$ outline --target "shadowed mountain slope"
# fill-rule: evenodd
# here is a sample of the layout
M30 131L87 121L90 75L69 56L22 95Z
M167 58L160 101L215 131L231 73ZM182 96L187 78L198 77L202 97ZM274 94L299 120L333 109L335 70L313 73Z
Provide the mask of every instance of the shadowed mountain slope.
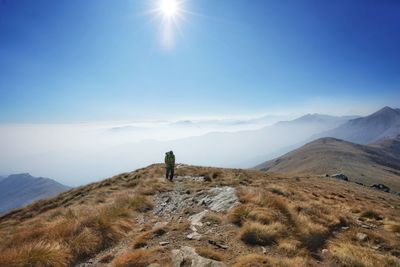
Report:
M282 156L270 161L268 161L255 167L257 169L272 172L286 173L295 174L295 173L320 175L325 174L344 173L352 181L359 182L368 185L382 183L390 187L396 191L400 192L400 137L385 141L368 146L361 145L333 138L324 138L318 139Z
M12 209L21 207L32 202L36 200L42 199L54 196L59 193L71 189L68 187L48 178L34 177L27 173L22 174L14 174L7 177L0 178L0 213L2 213Z
M384 108L368 116L350 120L334 129L330 130L318 135L320 137L333 137L355 143L364 144L369 144L389 138L393 138L400 134L400 109L395 109L388 107L384 107Z

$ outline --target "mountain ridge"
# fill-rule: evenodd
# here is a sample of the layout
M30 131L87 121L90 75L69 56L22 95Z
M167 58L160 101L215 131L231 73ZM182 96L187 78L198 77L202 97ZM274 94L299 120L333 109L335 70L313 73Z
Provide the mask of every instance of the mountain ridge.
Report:
M350 180L369 185L377 183L383 183L400 192L400 154L399 137L389 140L382 141L373 145L366 146L331 137L324 137L308 143L303 146L272 160L257 165L255 169L271 172L286 173L297 173L318 175L340 173L344 173Z
M61 184L49 178L39 177L34 177L27 173L22 173L20 174L12 174L7 177L3 177L3 179L0 179L0 213L9 211L9 210L23 206L33 202L33 201L53 196L59 193L70 189L70 187Z

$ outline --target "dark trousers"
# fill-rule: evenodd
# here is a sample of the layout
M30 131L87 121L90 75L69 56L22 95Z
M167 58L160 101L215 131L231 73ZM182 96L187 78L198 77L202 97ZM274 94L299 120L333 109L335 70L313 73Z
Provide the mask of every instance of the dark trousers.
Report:
M174 167L166 167L166 179L169 179L171 182L174 176Z

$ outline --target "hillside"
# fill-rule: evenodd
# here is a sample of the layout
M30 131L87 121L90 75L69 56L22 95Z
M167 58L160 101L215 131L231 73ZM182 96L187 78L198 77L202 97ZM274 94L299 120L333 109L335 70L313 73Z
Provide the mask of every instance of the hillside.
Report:
M360 145L338 139L330 138L322 138L309 143L276 159L266 162L255 167L257 169L272 172L295 174L311 174L316 175L342 173L349 177L349 180L369 185L381 183L386 185L400 193L400 148L399 144L400 136L395 139L388 140L368 146Z
M31 203L36 200L42 199L54 196L61 192L68 190L70 188L55 181L51 179L47 178L38 177L34 177L27 173L21 174L15 174L0 178L0 213L2 213L12 209L21 207L27 204Z
M149 266L221 266L379 266L400 266L400 198L351 183L311 176L278 175L251 170L209 168L184 165L178 165L174 182L167 182L163 177L164 165L156 164L135 171L118 175L100 182L91 184L62 193L53 199L43 200L0 217L0 266Z
M400 134L400 109L396 109L388 107L385 107L380 110L368 116L350 120L334 129L330 130L318 135L320 137L332 137L360 144L371 144L389 138L393 138Z

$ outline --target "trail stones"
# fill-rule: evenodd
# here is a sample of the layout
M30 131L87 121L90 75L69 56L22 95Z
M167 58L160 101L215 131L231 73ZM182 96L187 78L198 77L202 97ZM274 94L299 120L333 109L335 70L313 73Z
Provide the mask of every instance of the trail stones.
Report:
M172 267L188 266L193 267L226 267L226 265L221 262L220 262L202 257L196 253L194 248L184 246L179 249L174 250L173 249L171 253Z
M163 242L159 242L160 247L161 246L165 246L169 244L169 242L167 241L161 241Z

